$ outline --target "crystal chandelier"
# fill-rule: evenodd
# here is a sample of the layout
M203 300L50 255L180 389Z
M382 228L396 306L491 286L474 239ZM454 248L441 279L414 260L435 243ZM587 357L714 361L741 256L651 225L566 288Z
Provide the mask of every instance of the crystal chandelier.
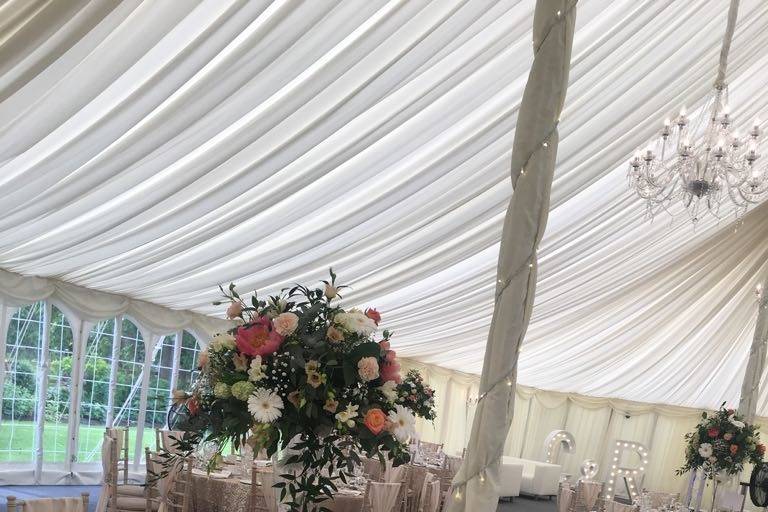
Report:
M712 92L704 106L690 120L684 106L674 120L665 120L660 136L652 145L636 153L629 163L628 175L631 189L646 202L647 212L651 218L660 211L668 211L673 202L681 201L695 224L706 212L719 219L731 211L737 218L744 214L750 205L758 203L768 195L768 173L757 165L761 132L759 119L743 135L733 129L728 103L728 90L725 80L727 55L735 26L738 0L732 0L726 33L721 52L717 79Z

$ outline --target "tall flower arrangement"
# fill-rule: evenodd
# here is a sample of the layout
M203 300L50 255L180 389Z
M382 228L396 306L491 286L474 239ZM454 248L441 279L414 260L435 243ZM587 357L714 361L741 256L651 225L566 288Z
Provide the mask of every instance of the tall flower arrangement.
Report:
M724 404L717 412L710 416L704 411L701 421L693 431L685 435L686 445L685 464L677 471L677 475L702 468L707 478L714 478L719 472L731 475L739 474L748 462L755 464L761 462L765 451L765 446L759 442L759 433L755 425L749 425L744 422L742 417L738 416L733 409L725 409Z
M415 416L434 419L434 393L416 372L410 372L403 382L397 357L390 344L391 333L385 330L377 337L381 316L376 309L344 309L337 303L342 289L331 269L330 278L318 289L297 285L278 296L261 299L255 294L247 301L239 295L234 284L222 291L227 305L227 316L240 324L229 331L215 336L200 359L201 372L190 394L178 394L191 416L182 446L190 449L198 441L232 442L236 448L247 442L256 449L265 448L270 456L280 448L295 451L284 463L300 469L282 476L286 481L279 484L282 500L294 510L312 510L336 491L338 480L345 481L362 454L381 459L390 458L396 466L410 460L406 444L414 432Z

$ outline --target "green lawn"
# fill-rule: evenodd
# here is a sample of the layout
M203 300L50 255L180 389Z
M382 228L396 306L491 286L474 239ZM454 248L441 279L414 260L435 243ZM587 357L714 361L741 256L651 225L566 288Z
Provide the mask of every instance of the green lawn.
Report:
M30 422L20 421L15 422L3 421L0 425L0 462L29 462L33 461L34 433L34 424ZM63 462L65 456L67 439L67 424L45 424L43 435L44 461L55 463ZM100 450L102 437L104 432L104 426L81 426L79 430L78 445L78 462L95 462L100 461L101 455ZM144 444L154 448L154 435L151 428L144 428ZM129 428L129 453L132 461L135 444L136 428Z

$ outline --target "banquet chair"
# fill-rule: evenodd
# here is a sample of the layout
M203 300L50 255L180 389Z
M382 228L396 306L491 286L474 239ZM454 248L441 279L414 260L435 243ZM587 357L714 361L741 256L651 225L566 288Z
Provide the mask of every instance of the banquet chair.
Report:
M679 501L680 497L680 493L671 493L652 491L648 491L647 493L650 498L650 505L652 509L660 509L663 505Z
M362 512L397 512L403 510L405 505L405 485L401 483L394 483L376 482L368 481L363 498Z
M424 512L438 512L440 509L441 502L443 498L441 491L440 482L436 480L432 480L427 489L427 495L424 501L425 505L425 509Z
M419 508L421 505L421 498L425 480L428 474L426 468L422 466L409 465L406 496L407 496L407 512L418 512Z
M127 428L106 427L106 435L115 440L116 442L116 453L123 457L118 461L118 456L114 457L115 464L122 463L123 484L128 484L129 432Z
M361 459L362 461L364 473L369 476L371 480L378 481L382 480L382 466L379 460L371 458L365 457Z
M451 471L455 474L458 470L463 460L462 458L450 456L445 456L443 468Z
M118 484L118 467L115 463L117 456L117 440L105 434L102 449L102 467L104 474L104 483L102 488L98 510L102 512L137 512L141 511L148 512L160 511L160 501L155 499L152 481L153 477L148 471L147 478L148 485L126 485Z
M443 450L443 443L433 443L429 442L419 441L418 446L421 451L434 454L440 454Z
M156 439L156 449L159 453L161 449L172 454L178 455L180 451L177 444L177 440L181 440L184 435L184 431L178 431L163 429L155 429Z
M274 487L275 481L275 477L273 473L269 472L258 473L256 466L253 466L252 471L251 498L251 503L250 512L277 512L278 508L277 503L278 496Z
M418 503L414 512L428 512L429 506L428 506L430 495L430 487L433 482L437 482L439 488L439 480L430 472L425 473L423 481L417 497Z
M29 500L18 500L13 496L7 496L7 512L88 512L89 497L89 493L83 492L79 498L75 497L53 498L45 498Z
M579 481L574 491L572 488L573 495L569 501L569 504L566 510L569 512L589 512L595 509L602 491L603 484L601 482L583 481Z
M189 512L191 508L191 490L193 459L189 456L181 459L178 465L174 468L173 475L166 484L165 508L169 512Z
M566 485L561 485L557 497L557 512L567 512L570 510L571 504L574 500L576 493L576 491Z

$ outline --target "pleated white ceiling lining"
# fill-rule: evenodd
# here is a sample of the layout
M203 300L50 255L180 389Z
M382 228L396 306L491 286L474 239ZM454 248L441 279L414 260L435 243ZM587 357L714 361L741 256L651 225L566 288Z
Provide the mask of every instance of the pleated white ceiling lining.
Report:
M10 0L0 8L0 267L14 272L45 276L174 308L215 314L216 284L237 281L243 289L274 291L286 284L319 280L331 264L352 288L345 302L379 307L401 355L469 372L479 372L489 320L501 221L510 194L509 155L518 106L531 61L530 34L534 1L357 1L57 2ZM579 4L570 85L561 125L561 140L549 223L543 244L535 312L520 361L520 383L541 388L662 403L710 407L737 397L756 314L752 290L768 254L768 207L757 208L735 234L731 222L704 222L694 234L683 214L676 222L643 220L643 206L627 192L625 161L680 105L699 106L713 81L729 1L582 0ZM763 73L768 63L768 3L744 0L729 63L732 105L737 124L768 116ZM764 392L760 412L768 414Z

